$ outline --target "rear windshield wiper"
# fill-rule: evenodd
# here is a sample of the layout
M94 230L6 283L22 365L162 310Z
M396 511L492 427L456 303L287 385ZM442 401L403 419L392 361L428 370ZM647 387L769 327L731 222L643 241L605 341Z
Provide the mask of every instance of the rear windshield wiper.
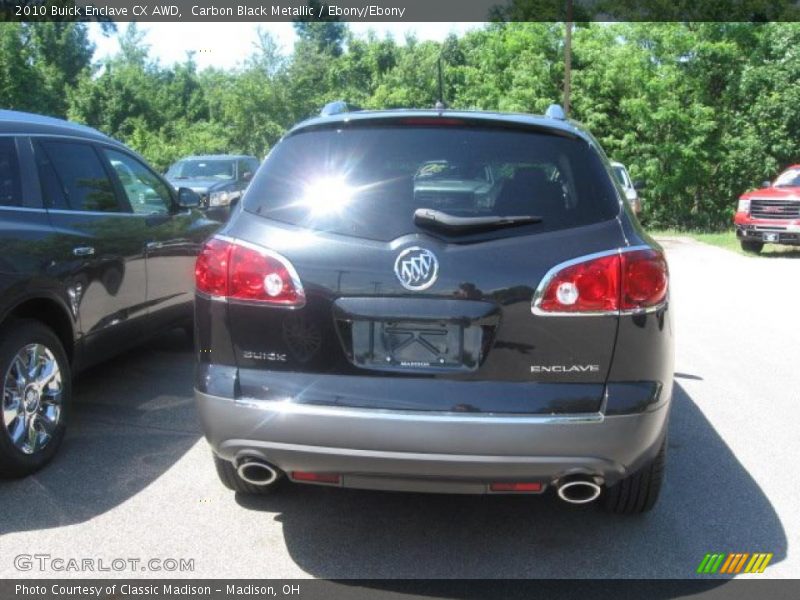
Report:
M506 216L490 215L492 216L462 217L436 210L421 208L414 211L414 221L416 225L434 227L450 231L467 231L479 229L489 229L543 222L542 217L530 215Z

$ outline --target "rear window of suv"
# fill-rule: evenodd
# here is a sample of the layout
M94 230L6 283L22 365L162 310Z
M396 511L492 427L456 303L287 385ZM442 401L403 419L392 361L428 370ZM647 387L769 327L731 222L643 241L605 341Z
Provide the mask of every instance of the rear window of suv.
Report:
M414 224L414 211L420 208L431 209L459 217L538 216L542 221L457 236L469 239L529 234L586 225L613 218L619 209L614 187L597 153L585 141L546 133L480 127L362 126L311 130L290 135L274 148L252 183L245 200L244 209L273 220L311 229L377 240L388 241L405 234L422 231L442 237L457 235Z

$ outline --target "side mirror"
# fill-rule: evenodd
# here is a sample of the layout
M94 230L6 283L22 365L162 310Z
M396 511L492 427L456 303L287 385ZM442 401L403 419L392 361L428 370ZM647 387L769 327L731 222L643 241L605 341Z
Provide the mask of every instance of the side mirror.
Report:
M646 188L646 182L643 180L639 179L632 182L635 190L640 191Z
M772 183L770 182L772 181L766 180L764 181L763 181L761 186L762 188L766 188L771 187Z
M244 172L242 177L244 181L249 181L252 179L253 175L253 173L249 171L245 171L247 172Z
M200 196L195 192L189 188L182 187L178 189L178 206L181 208L196 208L200 206L201 202Z

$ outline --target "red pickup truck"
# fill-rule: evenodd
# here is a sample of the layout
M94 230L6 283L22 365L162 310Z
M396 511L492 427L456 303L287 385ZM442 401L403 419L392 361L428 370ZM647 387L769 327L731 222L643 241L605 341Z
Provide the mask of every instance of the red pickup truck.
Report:
M758 253L762 250L765 243L772 243L790 245L800 245L800 164L789 166L774 182L765 181L762 188L740 195L734 221L737 237L746 252Z

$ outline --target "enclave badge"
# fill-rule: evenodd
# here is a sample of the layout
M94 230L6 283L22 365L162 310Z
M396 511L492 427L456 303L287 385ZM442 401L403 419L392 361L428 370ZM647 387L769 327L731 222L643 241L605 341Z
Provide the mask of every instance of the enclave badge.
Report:
M418 247L412 247L406 249L399 254L394 265L395 274L405 289L413 291L419 291L424 290L432 286L438 277L438 261L435 255L429 250Z

